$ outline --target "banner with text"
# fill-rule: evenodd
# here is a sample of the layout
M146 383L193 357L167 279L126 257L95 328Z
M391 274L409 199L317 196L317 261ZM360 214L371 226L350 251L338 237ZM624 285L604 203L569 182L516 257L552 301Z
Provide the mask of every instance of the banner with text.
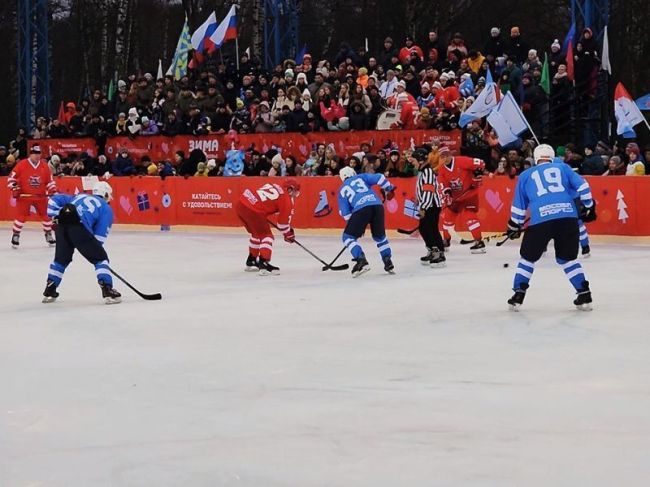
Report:
M234 209L244 189L256 189L269 182L279 182L282 178L183 178L173 177L162 180L157 177L110 178L114 193L113 207L116 223L166 225L241 226ZM588 224L589 231L594 234L650 236L650 197L650 178L634 177L588 177L598 207L598 221ZM344 228L344 222L338 214L337 194L342 181L336 177L298 177L302 186L300 196L296 199L293 223L296 228ZM505 177L486 178L481 188L479 216L484 232L504 231L508 220L515 181ZM387 229L415 228L418 222L415 198L415 178L396 178L391 181L397 186L396 198L385 202ZM14 219L16 203L6 185L6 178L0 178L0 220L9 221ZM73 177L56 178L58 190L74 194L90 190L91 184L88 179ZM459 222L458 230L466 230Z

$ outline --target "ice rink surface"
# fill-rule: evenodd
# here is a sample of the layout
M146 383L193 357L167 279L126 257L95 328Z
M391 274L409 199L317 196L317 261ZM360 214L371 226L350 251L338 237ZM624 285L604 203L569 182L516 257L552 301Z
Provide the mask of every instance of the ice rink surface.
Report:
M113 267L145 292L163 292L162 302L144 302L117 281L124 303L104 306L92 267L78 256L67 272L56 304L39 303L52 253L37 230L26 231L20 251L8 248L9 230L2 229L0 251L0 487L55 487L372 486L644 486L650 485L650 323L647 298L650 270L648 246L595 244L585 267L595 298L593 313L575 311L572 289L550 255L539 264L521 313L506 310L519 245L510 243L477 256L457 244L449 254L447 269L430 269L418 263L424 247L414 238L393 238L397 275L385 275L371 239L362 240L373 270L357 280L345 272L321 272L321 265L300 249L277 240L274 261L283 275L264 277L242 272L247 243L245 235L217 234L115 232L107 244ZM329 261L341 247L338 237L299 236L302 242Z

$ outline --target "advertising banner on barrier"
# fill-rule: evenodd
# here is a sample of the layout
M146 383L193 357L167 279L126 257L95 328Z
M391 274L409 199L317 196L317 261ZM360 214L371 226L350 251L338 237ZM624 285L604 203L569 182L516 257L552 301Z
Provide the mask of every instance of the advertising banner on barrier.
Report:
M91 157L95 157L97 154L97 148L94 139L90 138L76 138L54 139L49 139L32 139L28 140L28 149L35 145L39 145L45 157L50 157L51 155L56 153L65 156L73 153L78 154L84 152L88 153Z
M281 178L183 178L173 177L162 180L157 177L143 177L121 178L116 177L109 179L114 191L113 207L116 223L169 225L240 226L234 207L245 188L255 189L269 182L278 182ZM591 234L650 236L650 197L650 177L588 177L598 208L598 220L587 225ZM343 228L344 222L338 213L337 193L342 181L336 177L301 177L300 182L302 187L300 196L296 199L293 223L296 228ZM515 181L505 177L486 178L481 188L479 216L484 232L504 231L509 216ZM385 202L387 229L414 228L418 224L415 200L415 178L394 178L393 182L397 187L395 199ZM16 203L6 185L6 178L0 178L0 220L13 221ZM56 178L58 189L72 194L90 190L90 181L75 177ZM461 223L457 230L465 230Z
M284 155L293 155L301 162L307 159L311 150L319 143L333 144L338 156L346 157L360 150L361 144L368 143L376 151L387 145L395 144L401 149L406 149L412 146L426 143L448 145L452 151L460 150L461 134L459 130L444 132L433 130L400 130L395 131L327 132L320 132L303 134L294 133L240 134L234 140L235 147L243 150L254 149L262 153L272 149L280 149ZM227 135L183 136L172 137L158 136L142 136L134 138L124 137L115 137L108 139L105 150L108 158L115 158L120 148L126 148L132 157L139 158L147 154L153 160L172 160L176 151L183 151L186 156L194 149L200 149L209 157L224 158L225 152L231 148L233 141Z

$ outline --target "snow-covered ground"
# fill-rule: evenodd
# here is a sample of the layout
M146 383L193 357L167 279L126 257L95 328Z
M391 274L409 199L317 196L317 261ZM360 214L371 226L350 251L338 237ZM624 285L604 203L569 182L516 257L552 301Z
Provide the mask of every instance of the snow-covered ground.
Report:
M648 317L649 247L597 244L585 266L594 293L595 311L586 314L572 308L573 291L550 255L539 265L522 312L506 311L518 247L511 243L476 256L455 245L444 270L421 267L422 243L413 238L393 238L397 275L385 275L371 239L363 239L374 270L356 280L348 272L321 272L321 264L297 247L277 241L273 262L283 270L279 277L263 277L243 272L247 241L243 234L114 232L107 244L113 267L145 292L162 292L162 302L144 302L117 281L125 302L114 306L103 305L92 267L78 256L67 272L58 302L48 305L39 303L52 250L45 247L39 230L26 231L20 251L8 248L9 230L0 231L0 487L63 487L136 486L148 487L277 486L641 486L650 484L650 321ZM300 236L301 242L329 261L342 247L337 236Z

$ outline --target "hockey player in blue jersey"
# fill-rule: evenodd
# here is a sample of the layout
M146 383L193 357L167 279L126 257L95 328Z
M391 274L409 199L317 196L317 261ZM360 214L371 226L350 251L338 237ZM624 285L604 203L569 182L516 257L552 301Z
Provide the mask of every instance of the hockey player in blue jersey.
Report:
M65 270L72 260L75 249L94 266L103 297L107 305L121 302L121 294L114 289L112 277L108 268L108 257L103 245L107 239L113 220L113 212L108 203L112 198L112 188L107 182L97 182L93 188L92 195L80 194L75 196L59 193L49 198L47 214L56 222L56 234L57 240L54 260L51 264L48 274L46 287L43 294L43 303L51 303L58 298L57 288L61 283Z
M386 193L386 198L390 200L394 197L394 188L388 179L381 174L357 174L351 167L343 167L339 173L343 183L338 192L339 213L347 222L342 238L344 244L351 252L355 264L352 270L352 276L356 278L370 270L369 264L361 247L357 240L363 235L367 226L370 225L372 236L380 252L384 265L384 271L394 275L394 266L391 259L392 253L385 231L384 210L382 201L372 189L372 186L377 185Z
M511 218L508 224L508 236L513 239L519 238L526 216L526 211L530 209L530 224L525 231L520 251L521 258L517 266L513 287L515 294L507 301L511 309L516 310L522 305L536 263L541 257L550 241L554 241L556 261L563 269L567 277L577 292L574 304L579 310L591 310L592 296L581 265L577 260L579 245L579 235L578 216L586 223L596 219L595 206L588 183L580 176L573 172L568 165L554 161L555 154L551 146L543 144L534 149L535 165L522 173L517 182L511 210ZM574 202L574 195L578 195L581 203L580 216Z

